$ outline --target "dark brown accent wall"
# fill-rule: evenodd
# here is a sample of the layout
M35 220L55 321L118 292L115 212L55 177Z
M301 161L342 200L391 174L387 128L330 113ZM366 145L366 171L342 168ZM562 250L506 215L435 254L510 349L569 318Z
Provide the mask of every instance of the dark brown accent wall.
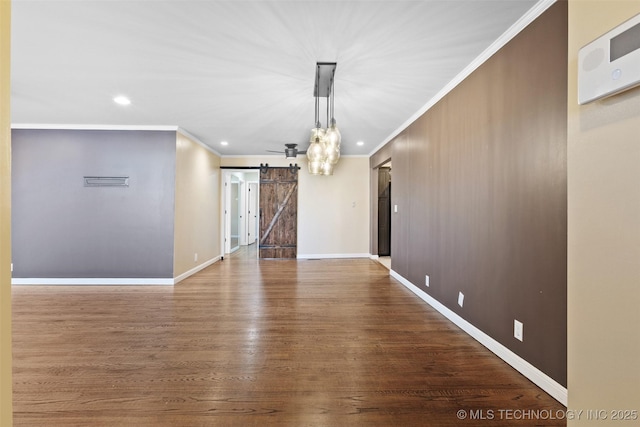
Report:
M567 158L567 2L558 2L532 23L439 102L392 141L393 183L392 203L398 205L398 213L392 213L392 269L562 385L566 387L567 301ZM524 323L524 342L513 337L514 318ZM464 307L457 305L458 292L465 294ZM430 287L425 287L425 275L430 275ZM372 164L386 154L372 156Z

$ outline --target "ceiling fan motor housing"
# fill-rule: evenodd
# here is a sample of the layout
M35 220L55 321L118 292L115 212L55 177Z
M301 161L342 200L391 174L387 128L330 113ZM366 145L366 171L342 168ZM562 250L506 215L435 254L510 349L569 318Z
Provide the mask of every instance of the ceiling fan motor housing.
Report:
M296 158L298 152L297 148L297 144L285 144L285 154L286 158Z
M295 148L291 148L287 147L285 150L286 159L287 158L294 158L297 156L298 152L299 151Z

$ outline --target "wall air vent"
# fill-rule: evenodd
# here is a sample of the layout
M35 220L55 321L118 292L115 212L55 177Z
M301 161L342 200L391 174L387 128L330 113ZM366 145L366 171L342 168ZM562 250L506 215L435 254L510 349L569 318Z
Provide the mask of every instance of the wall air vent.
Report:
M129 187L129 176L84 176L84 187Z

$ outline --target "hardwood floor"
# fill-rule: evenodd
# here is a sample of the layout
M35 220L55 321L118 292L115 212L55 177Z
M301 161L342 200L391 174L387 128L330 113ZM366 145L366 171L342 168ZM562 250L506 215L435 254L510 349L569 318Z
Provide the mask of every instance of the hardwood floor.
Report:
M243 249L173 287L154 286L106 287L13 287L14 426L346 426L465 426L565 425L565 421L557 418L563 407L395 281L384 267L370 260L256 260L254 250ZM552 415L541 420L523 409ZM457 415L462 409L468 418L461 420Z

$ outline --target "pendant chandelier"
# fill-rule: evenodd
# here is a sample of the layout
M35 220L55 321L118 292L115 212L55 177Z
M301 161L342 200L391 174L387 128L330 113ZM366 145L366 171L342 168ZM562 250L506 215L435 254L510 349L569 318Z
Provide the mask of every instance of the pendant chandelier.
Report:
M311 130L310 145L307 151L308 165L309 173L313 175L332 175L334 167L338 162L340 155L341 134L336 125L336 121L334 117L334 80L336 63L320 62L316 64L316 70L314 96L315 100L315 127ZM320 102L320 98L326 98L327 114L327 128L322 128L319 115Z

